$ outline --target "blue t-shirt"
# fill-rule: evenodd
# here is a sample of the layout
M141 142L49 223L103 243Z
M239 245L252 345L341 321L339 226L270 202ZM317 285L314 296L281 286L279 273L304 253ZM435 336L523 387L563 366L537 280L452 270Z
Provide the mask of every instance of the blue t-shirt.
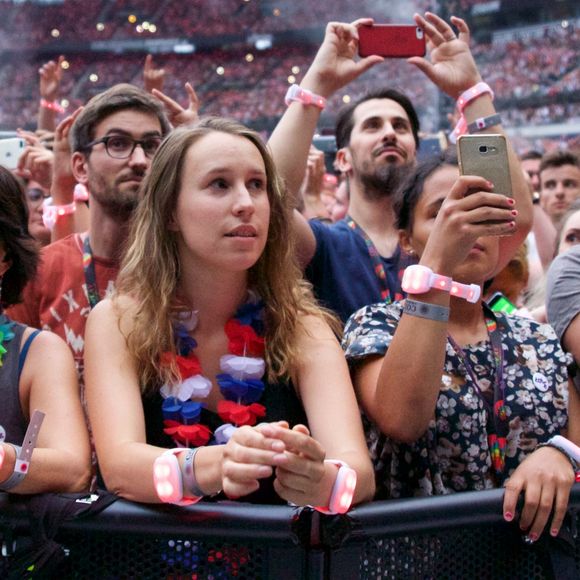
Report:
M381 286L364 239L343 220L329 226L312 219L309 223L316 239L316 252L306 271L306 276L313 285L315 294L322 305L332 310L345 322L353 312L364 306L381 301ZM406 267L415 261L398 248L390 258L381 257L392 302L404 298L400 285L402 273Z

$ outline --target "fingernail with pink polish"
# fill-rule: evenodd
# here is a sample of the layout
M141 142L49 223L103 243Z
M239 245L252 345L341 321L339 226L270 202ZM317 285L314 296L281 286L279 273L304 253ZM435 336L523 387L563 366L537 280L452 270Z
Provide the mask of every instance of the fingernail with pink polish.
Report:
M512 521L514 516L513 515L511 512L505 512L504 515L504 519L509 522L510 521Z
M507 198L507 200L508 204L513 206L514 204L515 206L515 200L512 198Z
M538 534L536 533L532 533L528 536L531 542L536 542L538 538Z
M516 216L518 215L518 211L516 210L512 210L511 213L511 215L515 217Z
M550 533L552 537L557 537L559 532L560 531L556 528L552 528L554 529L551 529Z

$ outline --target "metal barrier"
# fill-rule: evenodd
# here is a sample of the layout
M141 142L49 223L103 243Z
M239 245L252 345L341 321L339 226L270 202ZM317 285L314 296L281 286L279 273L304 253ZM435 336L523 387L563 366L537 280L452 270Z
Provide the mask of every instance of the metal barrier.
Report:
M571 493L568 541L547 539L531 546L525 544L517 524L506 524L501 517L502 491L470 492L442 497L376 502L364 505L345 516L322 516L316 512L281 506L262 506L234 502L206 503L186 508L141 505L119 500L94 516L64 521L55 538L66 550L65 565L55 577L62 578L145 579L151 578L190 579L291 579L422 578L506 578L545 579L554 578L551 555L570 553L569 565L575 561L578 570L567 578L580 578L580 539L575 531L580 521L580 484ZM0 560L0 578L6 578L14 558L11 554L14 540L26 534L30 527L26 499L0 493L0 539L3 545Z

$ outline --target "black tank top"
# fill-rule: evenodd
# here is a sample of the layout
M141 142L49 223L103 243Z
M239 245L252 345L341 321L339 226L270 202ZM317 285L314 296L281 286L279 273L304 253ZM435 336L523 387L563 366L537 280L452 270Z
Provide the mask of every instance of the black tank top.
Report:
M6 442L21 446L27 427L27 423L21 408L19 386L20 371L19 367L20 349L23 334L27 327L16 322L12 327L14 338L9 342L3 343L7 351L4 355L3 363L0 369L0 399L2 403L0 407L0 442Z

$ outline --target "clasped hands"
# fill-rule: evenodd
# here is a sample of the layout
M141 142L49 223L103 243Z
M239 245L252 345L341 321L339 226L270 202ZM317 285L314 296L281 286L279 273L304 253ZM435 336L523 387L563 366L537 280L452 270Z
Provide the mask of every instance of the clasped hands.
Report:
M222 482L224 494L233 499L247 495L259 489L259 480L275 475L274 489L282 499L297 505L327 505L331 486L326 485L325 449L311 436L308 428L303 425L297 425L291 429L286 421L272 423L265 423L252 427L245 426L237 429L224 448L222 464Z

